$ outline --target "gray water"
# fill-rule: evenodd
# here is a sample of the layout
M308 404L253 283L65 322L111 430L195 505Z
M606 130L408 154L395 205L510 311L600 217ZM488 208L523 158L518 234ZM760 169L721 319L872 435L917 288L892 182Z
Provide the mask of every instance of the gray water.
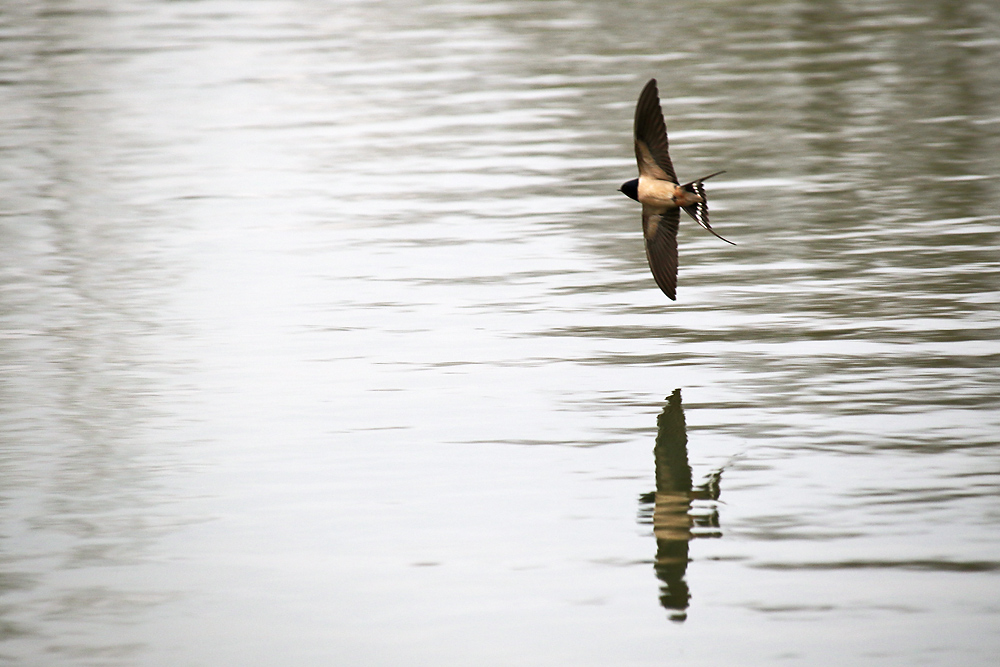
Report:
M10 665L234 666L257 665L994 665L1000 646L1000 12L990 3L908 1L488 2L57 0L3 4L0 14L0 661ZM679 177L728 170L708 183L715 226L735 248L682 220L678 301L660 294L644 262L638 207L615 190L635 173L630 124L639 89L657 76Z

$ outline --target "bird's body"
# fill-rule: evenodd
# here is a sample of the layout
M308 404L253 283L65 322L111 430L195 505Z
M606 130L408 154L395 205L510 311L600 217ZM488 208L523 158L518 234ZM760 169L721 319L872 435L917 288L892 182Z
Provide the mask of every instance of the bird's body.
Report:
M679 224L679 212L682 207L701 226L727 243L732 243L715 233L709 224L707 200L702 182L722 172L717 172L682 185L678 182L669 154L669 146L655 79L651 79L644 88L637 103L634 124L634 141L639 177L623 184L619 190L642 205L642 220L647 259L658 286L671 300L675 300L678 262L677 247L677 231Z
M702 197L692 192L687 191L677 184L657 179L639 176L637 187L637 200L645 205L656 208L675 208L688 206L706 201Z

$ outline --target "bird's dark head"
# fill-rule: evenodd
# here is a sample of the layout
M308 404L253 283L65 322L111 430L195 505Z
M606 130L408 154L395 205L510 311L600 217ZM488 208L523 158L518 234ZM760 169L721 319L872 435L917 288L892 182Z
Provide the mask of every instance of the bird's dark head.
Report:
M632 199L638 201L637 196L638 179L633 179L622 184L619 190L621 192Z

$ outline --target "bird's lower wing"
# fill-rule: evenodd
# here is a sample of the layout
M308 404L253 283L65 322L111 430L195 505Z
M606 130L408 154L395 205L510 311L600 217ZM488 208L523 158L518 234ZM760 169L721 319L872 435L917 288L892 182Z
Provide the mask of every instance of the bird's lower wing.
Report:
M650 268L657 284L668 298L676 301L676 290L678 267L678 258L677 235L680 213L678 208L672 208L662 211L643 205L642 219L646 253Z

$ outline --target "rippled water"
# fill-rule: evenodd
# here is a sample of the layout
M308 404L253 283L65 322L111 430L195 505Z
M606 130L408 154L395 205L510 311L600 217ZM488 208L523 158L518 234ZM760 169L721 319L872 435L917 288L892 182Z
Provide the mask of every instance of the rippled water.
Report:
M727 665L992 665L1000 645L1000 251L1000 14L987 3L887 2L646 2L378 2L81 0L3 5L0 24L0 657L15 665ZM635 173L630 130L636 96L648 77L657 76L679 177L728 170L709 184L714 224L735 248L682 221L678 302L659 293L645 264L636 205L614 190Z

